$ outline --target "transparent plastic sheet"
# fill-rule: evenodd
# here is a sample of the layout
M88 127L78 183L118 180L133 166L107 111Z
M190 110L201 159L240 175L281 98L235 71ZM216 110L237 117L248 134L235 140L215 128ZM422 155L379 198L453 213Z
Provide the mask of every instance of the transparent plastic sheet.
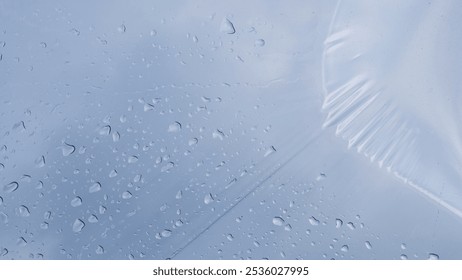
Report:
M47 259L263 259L337 259L458 258L460 221L416 194L412 189L350 148L335 132L340 123L329 112L335 111L340 103L328 102L323 90L323 53L330 45L329 28L337 1L296 1L292 3L263 1L223 3L204 1L184 4L146 1L132 3L117 1L90 3L27 3L16 1L0 1L0 80L1 148L0 255L2 259L42 258ZM449 169L440 168L440 176L450 183ZM344 83L340 74L324 77ZM349 140L350 134L337 134ZM405 102L386 100L391 104Z
M348 147L356 150L403 181L407 185L462 218L462 172L462 131L460 110L462 106L460 95L461 86L460 73L461 57L457 50L460 43L460 32L453 28L457 23L460 4L456 1L445 1L429 2L415 1L395 2L339 1L326 44L324 55L324 85L326 92L323 108L328 114L323 126L335 126L337 135L348 141Z

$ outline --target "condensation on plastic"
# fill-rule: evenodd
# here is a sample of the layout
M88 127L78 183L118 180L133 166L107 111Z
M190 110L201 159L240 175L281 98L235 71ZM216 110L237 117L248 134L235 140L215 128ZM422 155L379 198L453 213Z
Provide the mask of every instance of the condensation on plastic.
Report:
M296 1L292 2L244 1L223 2L201 1L182 3L159 1L103 1L83 3L0 1L0 258L5 259L250 259L395 259L460 258L460 218L429 202L407 187L412 180L456 208L458 173L449 156L457 157L456 143L447 129L437 126L433 135L428 128L436 122L422 109L434 109L429 105L411 106L416 96L394 95L387 91L373 99L375 86L398 86L395 73L391 65L408 61L403 52L428 56L430 50L421 51L417 46L400 44L421 26L437 24L425 21L423 4L375 5L357 2L336 7L336 1ZM406 184L356 152L362 140L351 140L367 125L364 114L383 125L376 133L385 142L373 141L359 152L370 156L386 147L393 157L385 158L383 165L409 179ZM438 102L441 124L454 125L455 100L449 102L437 96L457 97L437 90L438 80L432 93L425 94L431 103ZM356 57L357 63L349 61L352 57L337 41L342 41L352 52L380 60L379 64ZM430 71L411 56L407 68L418 68L422 78L430 78ZM406 153L395 147L384 131L398 132L396 139L411 149ZM358 93L344 91L337 99L332 90L342 85L362 88ZM383 23L380 16L367 18L378 6L391 21ZM458 70L437 72L454 82ZM438 177L448 184L444 192L430 182L436 182ZM441 67L451 67L458 61L439 60ZM363 33L384 35L369 42ZM383 118L373 118L380 112L379 101L385 105ZM378 49L383 41L387 55L382 56ZM440 159L440 165L432 168L431 159ZM457 39L446 53L455 52ZM354 29L356 21L364 30ZM440 8L436 12L456 12ZM416 171L408 169L416 161ZM450 13L446 18L458 21ZM366 19L378 24L362 23Z

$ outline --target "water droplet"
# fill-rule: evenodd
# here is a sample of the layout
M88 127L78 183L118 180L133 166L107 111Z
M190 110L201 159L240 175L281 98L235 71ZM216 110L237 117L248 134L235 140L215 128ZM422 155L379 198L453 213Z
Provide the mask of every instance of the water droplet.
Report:
M197 138L193 138L189 140L188 143L189 146L192 146L198 143L198 139Z
M104 126L100 128L99 129L99 134L102 135L106 136L110 134L111 132L111 126L107 125Z
M8 253L9 252L8 249L4 248L3 248L0 253L0 256L6 256Z
M180 123L176 121L171 124L170 124L168 128L168 132L178 132L180 131L182 127L181 123Z
M27 217L30 216L30 212L28 208L29 207L24 206L26 205L21 205L18 210L19 216L23 217Z
M125 33L126 31L126 27L123 23L122 25L120 25L117 29L119 33Z
M235 28L232 22L226 18L223 18L223 19L220 26L220 31L227 34L234 34L236 32L235 29Z
M161 233L161 236L166 238L171 236L172 232L172 231L168 229L164 229Z
M132 193L128 191L126 191L122 193L122 198L125 199L130 199L132 197Z
M150 32L150 36L156 36L157 35L157 31L154 29L153 28Z
M2 205L4 201L2 197L0 195L0 205Z
M107 208L104 206L100 205L99 208L99 212L100 214L104 214L106 212Z
M112 135L113 142L118 142L120 139L120 133L118 132L114 132Z
M267 148L266 153L265 151L264 157L266 157L276 152L276 148L275 150L274 146L270 146L272 147Z
M263 47L265 45L265 41L262 39L258 39L256 40L255 41L255 46Z
M16 246L23 247L27 245L27 242L25 238L24 237L20 237L20 239L19 237L16 243L18 245Z
M309 219L309 223L314 226L316 226L320 224L320 221L318 220L313 216L312 215Z
M336 228L340 228L343 224L343 221L340 219L336 219Z
M133 164L131 163L136 163L138 161L138 157L136 156L130 156L128 159L128 163Z
M40 228L43 230L47 230L49 228L49 224L47 222L43 222L40 224Z
M284 223L285 222L284 219L278 216L277 216L272 219L272 223L277 226L282 226Z
M76 219L73 224L72 228L73 232L77 233L81 231L85 226L85 224L82 220L78 219Z
M0 220L5 224L9 223L8 222L8 215L3 212L0 212Z
M213 202L214 200L214 199L211 193L210 193L206 195L205 195L204 199L204 203L207 204L209 204Z
M290 224L286 224L288 225L285 225L284 230L289 231L293 230L292 229L292 226Z
M19 186L20 185L16 182L10 182L10 183L6 185L3 187L3 191L7 193L11 193L17 190Z
M111 170L108 176L111 178L113 178L117 176L118 174L117 170L113 169L114 170Z
M77 196L71 200L71 206L73 207L77 207L82 205L82 198L78 196Z
M63 156L68 156L75 152L75 146L70 144L64 143L63 147L62 145L61 147Z
M193 40L194 43L198 43L198 41L199 41L197 36L193 36L192 40Z
M348 252L349 250L349 246L348 245L344 245L341 247L341 251L344 252Z
M93 223L97 223L98 221L98 219L96 215L93 214L89 216L87 220L89 221L87 222Z
M97 255L98 254L99 255L104 254L104 248L100 245L98 245L95 251Z
M217 138L221 140L223 140L225 136L225 134L221 131L217 129L218 130L216 130L212 133L212 137L216 139Z
M370 242L368 241L366 241L365 244L366 248L370 250L372 249L372 246Z
M35 160L35 163L36 167L41 168L45 166L45 158L43 155L41 156Z
M352 222L348 222L347 224L348 228L351 228L349 229L354 230L356 228L354 224Z
M405 243L402 243L400 246L401 249L404 250L408 247L407 246Z
M177 199L181 199L183 194L181 190L179 190L176 195L175 198Z
M229 241L233 241L234 240L234 236L231 234L227 234L227 236L226 236Z
M166 172L170 170L174 167L174 163L172 162L168 162L166 165L161 168L161 172Z
M92 186L89 187L89 193L93 193L97 192L101 190L101 184L99 182L95 182Z
M401 254L400 257L401 260L407 260L408 258L409 257L405 254Z
M434 253L429 253L428 258L428 260L439 260L439 255L438 255Z

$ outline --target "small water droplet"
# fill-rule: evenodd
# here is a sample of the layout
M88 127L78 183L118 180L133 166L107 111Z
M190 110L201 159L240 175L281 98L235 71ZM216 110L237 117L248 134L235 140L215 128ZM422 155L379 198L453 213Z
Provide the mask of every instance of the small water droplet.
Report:
M123 24L121 24L117 29L119 33L125 33L126 31L126 26Z
M20 237L20 239L19 237L16 244L20 247L23 247L27 245L27 243L28 243L24 237Z
M112 136L113 142L118 142L120 139L120 134L119 132L116 132L112 133Z
M179 132L181 130L182 126L180 122L174 121L176 122L171 123L168 128L168 132Z
M220 26L220 31L227 34L234 34L236 32L235 29L235 28L232 22L226 18L223 18L223 19Z
M73 232L77 233L83 231L81 230L85 227L85 223L82 220L78 219L76 219L73 224L72 228Z
M130 199L132 197L132 193L128 191L126 191L122 193L122 198L125 199Z
M103 247L100 245L98 245L95 251L97 255L98 254L99 255L104 254L104 252L105 252Z
M189 146L192 146L198 143L198 139L197 138L193 138L189 140L188 143Z
M341 251L344 252L348 252L349 250L349 246L348 245L344 245L341 247Z
M429 253L428 258L428 260L439 260L439 255L438 255L434 253Z
M166 165L161 168L161 172L166 172L170 170L174 167L174 163L172 162L168 162Z
M283 218L278 216L274 217L273 216L272 223L277 226L281 226L284 225L284 221L285 222Z
M0 212L0 221L1 221L5 224L9 223L8 222L8 215L3 212Z
M227 234L226 238L230 241L233 241L234 240L234 236L231 234Z
M136 163L138 161L138 157L136 156L130 156L128 159L128 163L133 164L131 163Z
M343 224L343 221L340 219L336 219L336 228L340 228Z
M272 154L276 152L276 150L274 146L272 146L268 148L267 149L265 152L264 157L267 157Z
M62 145L61 148L63 156L68 156L75 152L75 146L67 143L64 143L63 147Z
M6 256L8 253L9 252L8 249L4 248L3 248L0 253L0 256Z
M93 223L97 223L98 221L98 219L96 215L93 214L89 216L87 220L89 221L87 222Z
M26 205L21 205L18 209L19 216L24 217L28 217L30 216L30 212L28 208L29 207L24 206Z
M20 185L16 182L10 182L10 183L6 185L3 187L3 191L7 193L11 193L17 190L19 186Z
M214 200L214 199L211 193L210 193L206 195L205 195L204 199L204 203L207 204L209 204L213 202Z
M102 186L101 185L99 182L95 182L94 184L89 187L89 193L94 193L100 191Z
M194 43L198 43L199 40L197 36L193 36L192 40L193 40Z
M153 28L150 32L150 36L156 36L157 35L157 31L154 29Z
M290 224L286 224L288 225L285 225L284 230L289 231L293 230L292 229L292 226Z
M45 158L43 155L41 156L35 160L35 163L36 167L41 168L45 166Z
M256 41L255 39L255 46L263 47L265 44L265 40L261 39L257 39Z
M47 222L43 222L40 224L40 228L43 230L47 230L49 228L49 224Z
M170 237L172 233L172 231L168 229L164 229L161 233L161 236L165 238Z
M177 199L181 199L183 194L181 190L179 190L176 195L175 198Z
M402 243L400 246L401 249L404 250L408 247L407 246L405 243Z
M217 139L223 140L225 136L225 134L221 131L217 129L212 133L212 137L216 139L219 138Z
M111 178L113 178L117 176L118 174L117 170L113 169L114 170L111 170L108 176Z
M355 223L349 222L348 221L347 225L349 229L354 230L356 228L354 224Z
M372 249L372 246L370 242L368 241L366 241L365 244L366 248L370 250Z
M107 208L104 206L100 205L99 208L99 212L100 214L104 214L106 212Z
M77 196L71 200L71 206L73 207L77 207L82 205L82 198L78 196Z
M318 221L314 216L312 216L308 219L310 224L314 226L318 226L320 223L319 219Z
M401 260L407 260L408 258L409 257L405 254L401 254L400 257Z
M3 199L4 198L0 196L0 205L2 205L4 201Z

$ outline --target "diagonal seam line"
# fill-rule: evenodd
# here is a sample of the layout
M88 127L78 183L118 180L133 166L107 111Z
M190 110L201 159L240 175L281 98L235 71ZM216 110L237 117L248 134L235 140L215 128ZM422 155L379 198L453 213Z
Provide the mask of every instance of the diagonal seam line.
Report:
M172 259L176 257L180 253L188 247L195 241L204 233L208 230L229 213L239 204L244 200L251 194L258 190L262 185L270 179L284 167L299 155L319 137L322 133L319 133L306 142L304 146L298 150L290 157L278 167L259 183L258 183L246 194L239 199L236 203L231 205L222 215L218 217L211 223L190 240L182 247L173 252L171 256L167 259Z

